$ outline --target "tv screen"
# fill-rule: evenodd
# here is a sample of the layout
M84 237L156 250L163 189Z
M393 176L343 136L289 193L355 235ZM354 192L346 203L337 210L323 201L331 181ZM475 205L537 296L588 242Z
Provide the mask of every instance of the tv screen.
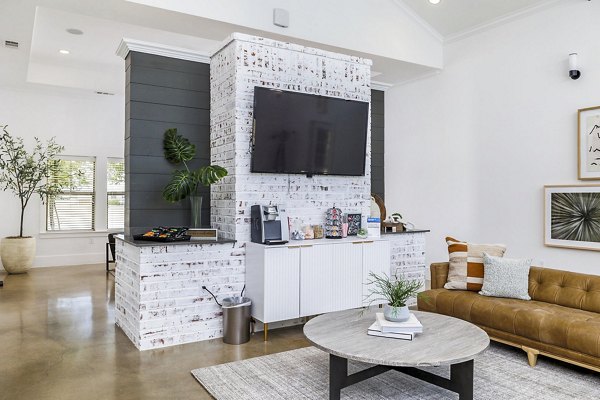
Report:
M366 145L369 103L258 87L254 89L254 118L251 172L276 173L360 176L365 174Z

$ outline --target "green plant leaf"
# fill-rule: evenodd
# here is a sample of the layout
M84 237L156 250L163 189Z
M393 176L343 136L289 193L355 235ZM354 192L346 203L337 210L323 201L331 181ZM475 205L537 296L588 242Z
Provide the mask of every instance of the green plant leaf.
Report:
M60 184L48 181L56 164L55 157L65 149L56 143L54 137L49 139L44 145L37 137L33 137L35 142L32 152L27 152L22 137L13 137L7 130L6 124L0 132L0 190L12 191L19 199L21 204L21 213L20 236L23 236L23 215L32 195L37 193L43 202L47 195L51 195L59 192L61 188Z
M417 280L409 280L396 276L394 281L384 273L380 276L370 271L369 275L370 279L367 284L372 286L368 298L371 298L370 305L373 301L380 300L386 300L390 306L399 307L405 306L408 299L418 295L418 291L422 287L422 283Z
M192 160L194 158L196 149L194 144L190 143L188 139L178 134L176 128L166 129L164 134L163 145L165 158L170 162L176 164L183 162Z
M208 166L204 166L196 171L196 180L206 187L217 182L224 178L228 173L226 169L220 166L216 165L210 165Z
M176 202L182 200L195 190L197 183L193 173L187 171L177 170L174 171L172 181L163 189L163 198L170 202Z

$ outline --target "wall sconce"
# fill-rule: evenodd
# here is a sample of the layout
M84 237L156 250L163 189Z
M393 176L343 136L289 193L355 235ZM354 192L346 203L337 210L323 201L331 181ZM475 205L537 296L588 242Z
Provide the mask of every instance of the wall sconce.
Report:
M569 55L569 76L574 80L578 79L581 75L581 74L577 67L577 53L572 53L570 54Z

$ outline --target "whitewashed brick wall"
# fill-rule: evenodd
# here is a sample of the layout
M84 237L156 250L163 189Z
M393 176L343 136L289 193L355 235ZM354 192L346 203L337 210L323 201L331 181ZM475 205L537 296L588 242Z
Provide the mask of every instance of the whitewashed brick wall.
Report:
M266 174L250 173L250 141L252 132L254 87L258 86L370 102L370 60L242 34L234 34L211 59L211 161L224 166L229 172L229 177L218 185L213 185L211 194L212 226L224 232L228 237L243 242L250 241L250 207L254 204L285 204L290 218L300 218L305 223L323 223L326 209L335 205L345 212L359 212L367 217L370 208L370 119L367 141L366 172L364 177L318 176L311 178L300 175Z
M418 280L422 283L424 288L426 277L425 278L426 264L425 259L426 233L405 233L385 236L390 242L391 263L390 274L393 276L402 276L408 279ZM417 300L413 298L408 305L415 305Z
M185 244L146 246L139 247L117 239L116 244L116 259L118 266L116 270L115 309L116 324L122 329L139 350L144 350L222 337L222 313L220 308L206 291L202 289L203 284L220 299L239 294L243 289L245 277L244 251L233 243L223 244Z

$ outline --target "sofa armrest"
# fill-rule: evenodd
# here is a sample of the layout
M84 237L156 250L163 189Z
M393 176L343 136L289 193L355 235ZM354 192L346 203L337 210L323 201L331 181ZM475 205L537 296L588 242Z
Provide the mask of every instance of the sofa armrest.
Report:
M431 281L431 289L436 289L443 288L447 281L449 269L449 262L444 262L442 263L433 263L430 265Z

